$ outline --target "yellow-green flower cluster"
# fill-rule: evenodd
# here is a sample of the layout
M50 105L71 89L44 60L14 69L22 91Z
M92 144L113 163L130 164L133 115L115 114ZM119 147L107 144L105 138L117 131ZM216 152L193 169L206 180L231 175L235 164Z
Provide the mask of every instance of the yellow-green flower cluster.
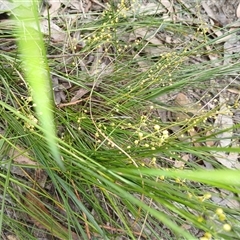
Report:
M117 31L116 30L114 27L109 24L107 24L106 22L102 24L102 28L95 31L92 35L87 38L88 43L91 44L95 44L100 43L101 45L103 41L106 42L111 42L113 39L113 32Z
M155 108L150 104L148 113L144 114L140 117L139 122L132 122L127 118L119 123L119 119L111 114L109 120L105 122L99 122L96 127L96 132L92 134L95 140L96 148L103 146L107 147L120 148L129 153L140 147L144 150L151 150L153 151L167 143L169 138L169 133L166 128L162 128L160 124L158 124L157 120L150 118L151 112ZM120 107L117 103L113 108L115 114L118 113ZM110 138L114 137L114 143L113 145L111 141L109 142L104 135ZM153 157L151 165L155 165L156 161L155 156ZM79 126L82 118L79 118L77 122L78 122ZM115 137L116 133L119 137ZM112 121L110 120L112 116Z
M204 202L204 201L209 199L213 196L209 193L205 193L203 196L199 196L197 197L200 202Z
M35 127L35 126L38 122L38 121L37 117L36 119L34 115L28 115L28 119L31 120L29 122L25 122L24 125L24 127L31 131L33 131Z
M200 237L200 240L211 240L212 238L212 234L208 232L205 232L203 237Z
M226 215L223 210L222 208L217 208L215 212L218 218L221 222L225 222L226 220ZM224 223L222 227L223 230L229 232L227 231L231 231L231 225L227 223Z
M226 215L223 210L222 208L218 208L215 210L215 214L213 216L209 216L209 218L208 220L212 221L213 220L212 224L214 225L211 228L212 230L215 229L215 233L218 234L216 233L224 231L228 232L231 231L232 228L230 224L228 223L225 222L226 221ZM198 240L211 240L212 238L212 234L208 232L203 233L205 234ZM207 221L207 219L204 219L202 216L199 216L197 220L200 222ZM216 221L217 219L221 221L219 222L224 222L221 226L221 228L218 227L220 227ZM210 222L207 224L211 224Z
M126 14L129 10L130 9L126 0L121 0L120 3L117 4L117 12L119 15L120 16L126 18L127 15Z
M165 141L169 138L169 134L168 130L161 130L160 126L158 125L154 125L153 128L153 132L151 133L146 133L142 131L137 131L136 133L138 137L134 142L135 145L139 145L147 147L150 147L151 145L151 149L155 151L156 147L161 147Z
M222 208L217 208L216 210L216 214L218 217L220 221L225 221L226 219L226 214L225 216L224 212Z
M199 25L197 29L197 33L201 34L202 35L206 36L206 34L209 30L208 23L207 23L204 21L202 21L200 25Z
M173 78L172 74L179 65L184 61L185 61L185 57L183 56L179 56L179 54L175 52L168 52L170 53L165 53L160 55L160 60L156 63L148 70L147 75L147 77L139 84L145 84L146 86L146 82L149 83L164 86L169 86L173 84Z

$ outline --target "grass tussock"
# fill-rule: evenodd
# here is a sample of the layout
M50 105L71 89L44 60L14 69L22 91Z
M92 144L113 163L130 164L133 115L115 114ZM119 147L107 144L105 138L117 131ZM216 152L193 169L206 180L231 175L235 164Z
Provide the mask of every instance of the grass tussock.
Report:
M239 239L239 172L237 162L228 167L221 160L226 156L230 159L239 154L238 121L230 122L239 106L239 98L233 101L221 95L226 89L235 87L239 66L238 53L233 54L230 59L225 53L220 39L235 33L231 32L220 37L213 38L204 24L189 24L163 19L155 9L156 13L146 14L140 6L134 8L124 0L118 4L110 3L105 10L92 12L91 21L67 21L70 16L59 16L66 39L64 43L55 43L48 34L42 38L40 32L32 27L20 11L14 10L14 32L1 24L3 42L17 42L19 48L10 51L0 50L0 107L1 114L0 125L1 133L0 146L1 158L0 189L1 199L0 228L2 236L14 235L18 239L35 239L43 236L49 239L212 239ZM227 126L215 123L219 117L226 116ZM42 25L36 14L31 16L36 22L36 26ZM189 12L180 3L179 8L188 16ZM53 24L49 15L48 24ZM233 79L230 83L225 78Z

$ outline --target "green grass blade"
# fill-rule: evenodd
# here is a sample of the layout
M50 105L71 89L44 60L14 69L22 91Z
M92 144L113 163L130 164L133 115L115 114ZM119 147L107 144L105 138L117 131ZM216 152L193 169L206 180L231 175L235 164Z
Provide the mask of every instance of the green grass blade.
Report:
M23 2L23 3L13 10L13 13L17 22L17 29L16 33L18 40L19 51L24 65L25 74L29 85L29 89L34 101L37 114L41 124L43 128L43 132L46 137L51 152L55 160L60 167L64 170L64 166L61 160L59 152L55 138L55 128L52 107L52 93L46 56L42 35L40 31L38 16L37 10L36 1L28 2L27 4Z

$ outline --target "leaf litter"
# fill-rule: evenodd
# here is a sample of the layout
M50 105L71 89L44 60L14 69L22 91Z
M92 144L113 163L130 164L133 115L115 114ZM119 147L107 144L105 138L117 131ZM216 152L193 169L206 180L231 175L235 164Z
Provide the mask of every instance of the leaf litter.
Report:
M72 83L55 75L52 75L54 97L56 106L68 106L72 104L79 104L90 92L92 88L96 88L100 86L105 76L110 75L114 70L113 62L106 52L106 46L101 45L94 51L90 54L82 54L77 51L82 49L86 44L86 36L77 30L72 34L67 33L65 26L69 23L69 27L75 24L78 30L78 22L86 23L91 22L94 18L94 13L103 11L108 8L107 1L88 0L84 1L66 1L62 0L56 1L49 0L42 12L41 30L46 37L50 38L52 46L57 46L63 51L56 51L55 58L55 62L70 62L74 61L76 66L75 70L62 68L57 70L69 74L78 75L79 71L84 73L90 79L95 76L101 76L95 81L85 81L82 87L76 86L72 86ZM240 26L238 19L240 16L240 4L236 1L232 1L225 9L224 1L218 2L211 0L201 2L201 14L199 14L194 1L179 0L175 1L161 0L138 5L133 5L123 14L133 17L133 22L136 15L155 15L162 14L166 23L170 21L187 25L196 25L206 33L204 34L210 34L224 50L224 66L235 62L234 54L240 52L240 45L236 28ZM197 39L190 33L185 36L177 36L169 32L164 32L164 22L158 29L150 29L146 27L142 27L135 29L129 33L125 33L125 38L122 39L126 45L139 39L141 39L145 44L140 52L130 51L138 61L139 68L143 72L148 70L151 66L151 62L147 63L142 59L141 54L152 57L161 55L170 52L176 46L181 47L181 43L189 39L194 42ZM207 94L218 96L221 107L218 114L213 123L214 128L221 130L221 134L216 135L218 141L205 142L207 146L231 147L229 146L239 147L239 141L233 141L234 137L233 127L235 123L233 119L234 114L234 110L227 107L228 103L228 96L234 99L239 92L239 88L229 85L229 88L219 94L220 89L212 87ZM168 99L172 99L172 102L165 99L166 102L178 109L174 117L170 117L168 110L161 114L163 121L177 122L180 121L188 121L193 117L198 115L201 111L205 107L211 110L217 107L217 103L211 102L209 98L202 100L202 93L199 89L194 89L194 94L191 89L186 89L185 92L168 94ZM239 168L239 154L236 153L212 152L213 157L224 167L234 169ZM194 59L186 59L186 61L193 62L204 62L208 60L216 61L219 57L213 46L207 46L208 55L204 57L198 56ZM19 164L25 164L36 165L28 157L20 155L14 150L10 150L15 162ZM190 154L183 154L182 161L176 160L172 165L177 168L184 168L187 161L192 161ZM234 77L230 74L229 79L221 79L211 82L218 85L219 81L228 82L239 84L239 78L233 81ZM13 6L7 1L3 1L0 10L3 12L9 12ZM43 205L35 200L38 197L33 195L28 197L46 213L49 214ZM197 134L197 130L193 128L189 133L192 139ZM222 204L231 208L235 208L237 203L228 203ZM19 168L14 174L27 176ZM205 163L202 167L210 170L213 166ZM212 199L217 203L225 201L216 197ZM191 14L182 14L183 7L188 10ZM0 45L0 50L5 50L11 47ZM34 224L42 226L38 219ZM180 129L172 128L173 132ZM4 26L7 26L7 22L4 22ZM79 20L75 14L79 15ZM198 105L202 101L202 106ZM219 26L224 28L220 30ZM214 134L210 132L206 134Z

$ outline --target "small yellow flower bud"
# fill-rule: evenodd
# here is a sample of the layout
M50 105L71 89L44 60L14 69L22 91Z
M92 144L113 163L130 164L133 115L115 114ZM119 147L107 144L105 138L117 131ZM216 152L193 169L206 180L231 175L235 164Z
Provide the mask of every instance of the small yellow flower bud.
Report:
M225 214L221 214L218 216L220 221L225 221L226 219L226 215Z
M228 224L224 224L223 227L224 230L228 232L231 231L231 226Z
M153 157L151 161L153 164L156 164L156 159L157 161L156 157Z
M197 221L201 223L202 222L204 221L204 218L201 216L200 215L197 219Z
M217 215L220 215L224 213L222 208L217 208L215 212L216 212Z
M165 130L161 133L165 136L168 136L169 132L168 134L168 130Z
M155 125L154 128L157 132L158 131L160 130L160 126L159 125Z
M135 140L134 143L136 146L139 142L139 140Z
M204 235L204 237L208 238L206 239L211 239L212 238L212 234L208 232L207 231Z
M209 193L205 193L204 196L205 199L210 199L211 198L211 194Z
M142 138L143 137L143 133L141 132L138 133L139 138Z

